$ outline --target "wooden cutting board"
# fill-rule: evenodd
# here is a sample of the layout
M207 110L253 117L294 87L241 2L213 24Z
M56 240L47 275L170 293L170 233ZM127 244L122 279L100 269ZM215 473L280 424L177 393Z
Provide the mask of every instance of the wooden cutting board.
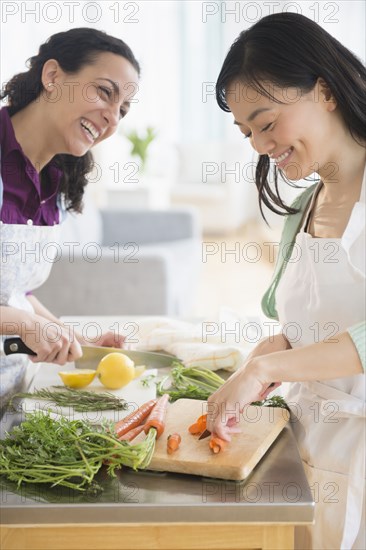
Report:
M206 413L207 402L188 399L181 399L168 406L165 432L157 441L153 457L148 469L155 470L191 474L231 480L242 480L247 477L278 436L289 420L289 414L286 409L265 407L247 406L243 412L238 426L242 429L242 433L233 435L224 452L217 454L212 453L208 446L209 438L199 441L197 436L191 435L188 431L188 427L195 422L200 415ZM181 435L182 441L179 449L171 455L167 455L167 437L175 431Z

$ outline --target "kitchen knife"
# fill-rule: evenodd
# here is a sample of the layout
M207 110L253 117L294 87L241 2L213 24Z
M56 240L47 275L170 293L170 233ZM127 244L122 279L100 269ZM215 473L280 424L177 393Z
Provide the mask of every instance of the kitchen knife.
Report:
M91 346L82 346L83 356L79 359L75 361L75 367L83 369L96 369L101 359L107 354L115 352L122 353L132 359L136 365L145 365L150 368L170 367L173 361L179 361L178 358L172 355L153 352L126 350L122 348L101 347ZM37 355L34 351L27 347L25 343L18 337L8 338L4 341L4 351L5 355L10 355L18 353L32 355Z
M198 440L201 440L206 438L210 436L211 434L211 432L210 431L206 429L206 431L205 429L199 437Z

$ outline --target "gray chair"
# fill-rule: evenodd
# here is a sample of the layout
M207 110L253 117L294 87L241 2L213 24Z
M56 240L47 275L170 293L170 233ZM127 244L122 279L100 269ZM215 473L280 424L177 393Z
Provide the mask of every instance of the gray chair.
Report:
M201 261L201 234L196 211L190 208L181 208L173 210L101 210L91 216L71 215L64 225L62 237L62 253L52 268L50 276L44 285L32 293L55 315L159 315L184 316L189 315L193 304L198 283ZM102 230L99 240L93 234L96 225Z

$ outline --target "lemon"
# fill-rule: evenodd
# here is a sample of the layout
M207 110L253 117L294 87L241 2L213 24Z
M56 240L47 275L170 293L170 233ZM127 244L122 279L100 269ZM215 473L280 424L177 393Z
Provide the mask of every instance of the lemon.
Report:
M62 380L65 385L71 388L82 388L88 386L93 380L96 374L95 370L85 369L81 371L62 371L58 373Z
M126 385L133 380L135 373L134 362L127 356L122 353L116 352L112 352L102 358L97 368L97 376L102 384L109 389L118 389Z
M138 378L140 376L144 373L146 369L145 365L140 365L135 367L134 378Z

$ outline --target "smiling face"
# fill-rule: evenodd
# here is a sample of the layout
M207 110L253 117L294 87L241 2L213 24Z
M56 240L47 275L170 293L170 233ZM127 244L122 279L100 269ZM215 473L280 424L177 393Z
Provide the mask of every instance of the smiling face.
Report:
M44 94L46 131L48 131L49 144L54 153L64 153L76 156L83 156L94 145L104 140L113 134L117 129L119 121L126 115L130 107L130 103L138 88L138 76L137 72L130 62L122 56L108 52L104 52L99 54L94 64L84 66L77 74L68 74L62 71L56 60L48 60L45 64L43 71L42 78L47 95Z
M226 100L229 107L241 132L249 139L254 149L261 155L268 155L288 179L296 181L315 172L321 173L322 169L326 164L337 160L332 143L336 135L340 130L340 118L335 114L336 104L329 94L329 90L319 80L314 89L305 95L295 88L280 89L273 86L265 86L280 103L260 94L252 88L236 81L226 90Z

